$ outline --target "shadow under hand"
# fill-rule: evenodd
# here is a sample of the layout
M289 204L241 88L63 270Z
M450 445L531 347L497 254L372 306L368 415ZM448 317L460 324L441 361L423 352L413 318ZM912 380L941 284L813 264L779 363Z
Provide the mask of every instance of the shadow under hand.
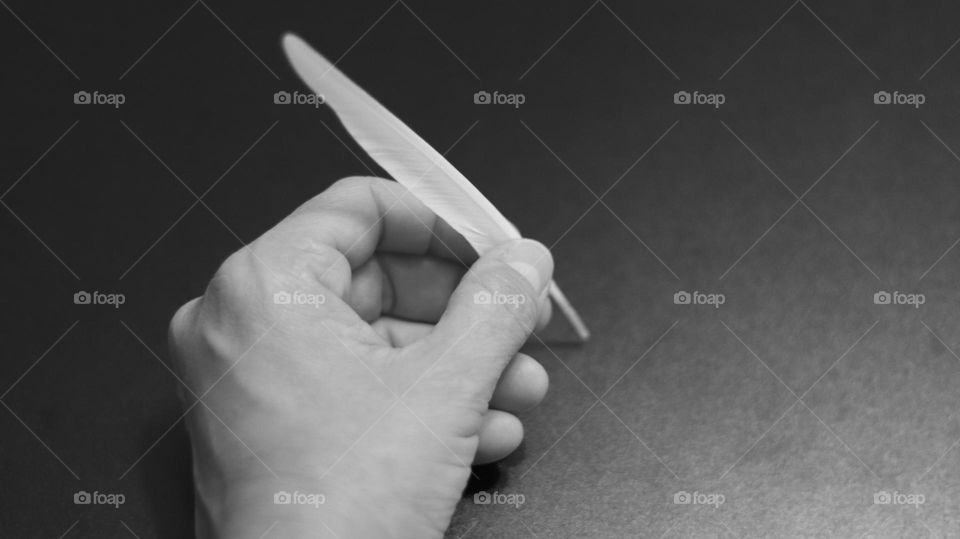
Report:
M504 459L500 461L481 465L472 465L472 473L462 494L462 498L471 498L475 494L481 491L496 491L498 486L502 486L508 483L510 470L525 460L525 441L516 450Z

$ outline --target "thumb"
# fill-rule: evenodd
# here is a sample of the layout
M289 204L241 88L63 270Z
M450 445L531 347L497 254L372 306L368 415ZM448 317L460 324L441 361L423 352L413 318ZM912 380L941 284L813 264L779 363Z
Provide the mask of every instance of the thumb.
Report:
M537 324L539 310L552 277L553 261L548 249L540 243L529 239L521 239L500 245L481 256L465 275L451 297L445 312L425 343L446 355L457 370L487 386L492 390L503 369L523 345Z

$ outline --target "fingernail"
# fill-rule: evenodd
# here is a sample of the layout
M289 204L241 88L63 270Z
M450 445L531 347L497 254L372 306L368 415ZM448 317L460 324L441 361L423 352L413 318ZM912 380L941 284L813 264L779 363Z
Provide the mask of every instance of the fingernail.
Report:
M532 240L521 240L510 251L506 256L508 265L525 277L538 293L545 288L550 279L553 267L551 255L544 245Z

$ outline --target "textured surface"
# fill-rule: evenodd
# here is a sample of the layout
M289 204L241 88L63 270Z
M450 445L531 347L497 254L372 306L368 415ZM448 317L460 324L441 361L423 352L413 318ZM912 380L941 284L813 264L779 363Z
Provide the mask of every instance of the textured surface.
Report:
M100 7L9 1L8 5L71 69L67 69L7 10L0 10L4 147L0 150L0 234L4 242L0 382L0 537L184 537L192 526L188 452L165 351L165 323L177 305L196 295L222 259L341 176L371 173L328 110L273 104L274 91L301 89L278 49L281 32L296 30L349 74L441 151L455 144L448 156L525 233L553 246L559 281L596 335L585 347L565 343L571 332L559 321L529 347L551 373L552 388L544 405L524 417L528 440L481 489L525 496L522 506L460 504L449 537L759 537L792 536L955 537L960 535L960 358L960 282L960 195L958 96L957 8L944 2L810 2L718 6L711 2L672 2L650 7L615 1L520 6L504 2L440 8L418 2L356 6L226 2ZM70 95L82 89L124 93L128 102L118 108L73 105ZM77 290L121 291L128 301L118 309L73 305ZM125 493L120 509L73 505L72 494L78 490ZM677 90L725 94L721 108L673 104ZM725 294L723 306L675 305L673 295L680 290ZM920 108L872 103L877 90L925 94ZM473 104L478 90L525 94L521 107ZM924 306L875 305L879 290L923 293ZM680 491L724 497L719 507L673 503ZM873 503L880 491L924 496L920 506Z

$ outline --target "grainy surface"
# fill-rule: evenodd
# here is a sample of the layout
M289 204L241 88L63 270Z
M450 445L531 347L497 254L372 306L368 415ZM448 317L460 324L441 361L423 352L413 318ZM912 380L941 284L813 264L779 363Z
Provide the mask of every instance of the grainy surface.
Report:
M438 7L420 2L368 4L214 2L190 3L70 5L10 0L0 14L3 74L0 232L4 241L0 383L0 537L185 537L192 527L189 456L165 349L165 322L178 305L198 294L221 260L339 177L371 173L328 109L274 105L273 91L302 89L281 56L278 37L287 29L298 32L384 103L441 150L469 177L527 234L553 246L558 279L595 334L586 346L565 344L572 332L559 320L528 348L551 372L552 390L541 408L524 416L527 438L522 450L500 466L497 482L475 487L525 496L520 508L462 502L449 537L955 537L960 535L960 423L959 249L950 249L960 236L960 135L957 118L960 53L955 51L957 7L944 2L768 2L723 6L711 2L523 4L500 2ZM122 291L128 302L118 309L73 305L77 290ZM118 509L75 506L71 495L80 490L124 493L128 501ZM72 104L73 91L124 92L128 102L118 109ZM521 108L472 104L477 90L525 94ZM673 104L677 90L725 94L721 108ZM921 308L873 304L878 290L923 293ZM680 290L725 294L723 306L675 305L672 297ZM878 90L925 94L921 108L872 103ZM724 497L719 507L673 503L680 491ZM924 497L919 507L873 503L880 491ZM77 74L78 80L10 13L14 12Z

